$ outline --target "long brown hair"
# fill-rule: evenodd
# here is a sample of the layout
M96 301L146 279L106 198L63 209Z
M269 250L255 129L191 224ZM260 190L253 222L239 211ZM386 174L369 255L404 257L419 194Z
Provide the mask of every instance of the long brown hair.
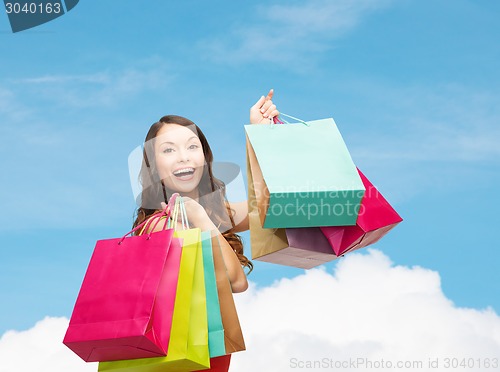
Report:
M237 256L242 266L247 267L251 273L254 264L243 254L243 244L240 236L233 232L235 224L232 211L226 197L225 186L224 182L214 177L212 169L213 154L205 136L199 127L189 119L175 115L166 115L151 126L144 141L143 160L139 177L142 186L141 205L137 210L135 221L133 227L137 226L159 210L162 201L167 203L173 191L167 189L159 176L156 165L154 147L155 138L162 127L168 124L175 124L187 127L198 137L201 143L206 163L199 184L200 203L205 209L212 222L217 226Z

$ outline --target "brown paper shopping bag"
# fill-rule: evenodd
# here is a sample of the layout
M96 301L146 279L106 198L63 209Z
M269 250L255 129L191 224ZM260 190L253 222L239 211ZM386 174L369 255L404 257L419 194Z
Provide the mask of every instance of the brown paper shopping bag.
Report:
M223 260L221 249L218 236L212 237L212 244L214 264L217 288L219 299L222 322L224 330L224 339L226 351L226 354L245 350L246 349L242 332L233 297L232 291L225 264Z

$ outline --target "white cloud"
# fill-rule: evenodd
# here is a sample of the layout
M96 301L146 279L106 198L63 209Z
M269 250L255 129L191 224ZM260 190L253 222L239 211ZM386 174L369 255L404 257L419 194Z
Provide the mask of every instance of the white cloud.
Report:
M2 134L2 138L6 138L4 134L8 128L7 123L18 122L26 119L32 111L32 110L21 102L16 96L13 90L6 87L0 86L0 133Z
M14 331L7 331L0 339L0 372L74 372L97 371L97 363L86 363L73 353L62 343L68 324L68 319L64 318L55 318L48 317L36 323L34 327L28 330L20 332Z
M298 370L292 366L295 361L321 361L326 358L341 362L359 358L371 361L423 361L425 371L429 358L440 358L441 368L445 357L470 358L500 358L500 317L491 309L479 310L456 307L442 292L438 273L419 267L393 266L388 257L375 250L369 250L367 255L352 254L340 261L334 274L318 269L312 270L292 279L283 279L270 287L260 288L252 286L246 293L236 296L241 320L247 343L247 352L235 356L233 362L234 369L240 372L260 370L281 371ZM339 370L365 370L359 366L356 368L335 368Z
M114 106L144 91L157 89L163 87L172 80L172 76L167 72L167 67L163 61L153 58L150 60L140 61L131 67L121 69L100 71L89 74L74 74L70 75L60 74L51 74L14 80L14 84L22 84L26 88L38 94L42 94L42 98L50 100L60 105L79 108L96 107L107 107Z
M335 1L325 0L307 0L293 4L281 5L275 4L256 7L256 14L247 17L223 36L219 35L213 39L203 40L200 46L208 58L225 63L269 62L274 63L290 68L299 68L303 72L314 65L317 53L333 48L332 41L354 28L366 14L385 7L393 1L389 0L339 0Z
M334 274L317 268L291 279L283 279L268 287L259 288L252 284L248 292L235 296L248 350L234 355L231 372L303 370L292 366L310 361L346 363L350 361L372 363L422 362L423 369L414 366L413 370L444 370L445 358L467 359L467 363L475 363L471 371L487 370L483 366L487 358L500 358L500 317L491 309L482 310L456 307L442 292L439 274L430 270L418 267L394 266L387 256L376 250L368 250L368 254L352 253L338 263ZM86 365L61 343L68 321L64 318L46 318L26 332L7 332L0 340L0 372L59 372L96 370L95 366ZM345 364L336 370L346 371L365 370L366 365L355 368ZM433 361L439 358L440 369L428 368L429 358Z
M38 77L32 78L25 78L19 79L16 81L20 83L31 84L51 84L74 83L83 83L106 84L110 83L112 79L110 77L109 73L104 73L99 73L84 75L46 75Z

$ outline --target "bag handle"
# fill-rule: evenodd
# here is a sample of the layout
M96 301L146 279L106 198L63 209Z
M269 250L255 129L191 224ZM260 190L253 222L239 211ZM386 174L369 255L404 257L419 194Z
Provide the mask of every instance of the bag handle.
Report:
M280 116L284 116L297 121L307 126L310 126L310 124L300 119L286 114L281 112L279 115ZM283 119L281 121L279 117L274 117L272 121L276 124L290 124L287 120Z
M181 222L182 229L185 230L190 228L187 216L187 212L185 208L185 203L182 197L178 196L175 200L174 206L173 208L172 217L168 222L168 228L172 228L177 229L176 222L177 222L179 218L179 214L180 214Z
M276 124L285 124L284 121L280 120L279 116L275 116L274 118L273 116L273 123Z
M147 231L151 225L153 220L155 219L155 216L159 216L159 217L152 228L151 231L152 232L155 230L160 220L164 218L165 222L163 228L164 231L167 226L168 219L169 215L169 209L168 211L166 207L162 212L155 214L151 215L148 219L148 221L142 228L138 235L143 235L144 231ZM149 240L150 234L149 234L147 239Z
M152 229L148 235L147 240L150 240L151 234L158 224L162 216L166 217L167 221L164 226L164 229L170 219L172 212L172 204L176 203L179 195L178 193L174 193L169 200L168 204L166 206L163 210L152 215L147 219L138 225L130 231L124 235L118 243L120 246L124 239L129 235L135 232L140 229L142 229L139 235L143 235L142 234L152 222L155 217L159 217L155 223Z
M165 221L163 228L163 230L168 227L168 223L171 217L172 213L172 204L175 204L177 202L179 195L178 193L174 193L170 198L168 203L164 209L163 211L153 215L148 218L149 225L151 225L154 219L153 217L157 216L159 217L156 221L149 234L147 240L149 240L152 232L155 230L158 224L163 217L161 216L164 215ZM146 223L139 234L141 236L146 229L147 231L148 223Z

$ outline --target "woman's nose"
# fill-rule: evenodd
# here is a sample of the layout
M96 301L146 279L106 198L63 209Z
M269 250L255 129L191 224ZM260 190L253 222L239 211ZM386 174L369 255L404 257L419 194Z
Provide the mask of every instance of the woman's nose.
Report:
M179 150L178 153L178 161L181 162L185 162L189 161L189 159L188 152L184 150Z

